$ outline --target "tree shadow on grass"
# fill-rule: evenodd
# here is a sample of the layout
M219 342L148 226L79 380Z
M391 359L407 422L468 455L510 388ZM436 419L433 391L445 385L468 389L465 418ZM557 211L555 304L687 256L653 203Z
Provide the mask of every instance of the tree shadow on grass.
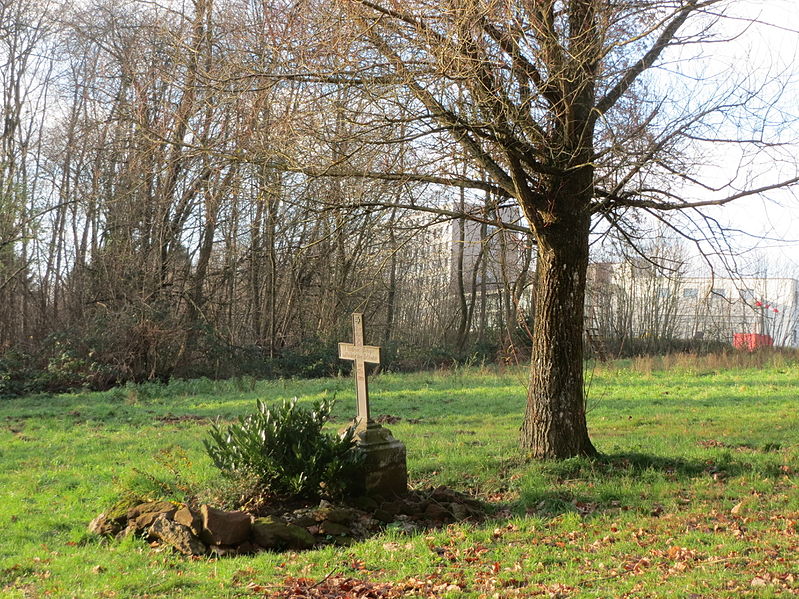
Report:
M537 465L539 476L532 475L522 483L517 511L531 515L550 517L570 512L590 516L608 512L635 511L656 516L664 511L664 504L675 506L689 506L694 499L691 487L704 482L721 485L733 478L755 472L759 478L777 479L785 474L777 463L755 465L739 459L727 452L707 458L668 457L636 452L621 452L601 455L595 458L575 458L558 462L546 462Z

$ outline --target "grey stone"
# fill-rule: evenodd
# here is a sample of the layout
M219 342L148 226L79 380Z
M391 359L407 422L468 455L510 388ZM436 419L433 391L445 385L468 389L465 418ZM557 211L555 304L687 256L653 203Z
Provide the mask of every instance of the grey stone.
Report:
M207 550L206 546L201 540L194 536L189 528L168 519L162 515L154 521L150 529L150 535L157 538L163 543L172 547L181 553L188 555L204 555Z
M204 504L200 508L200 515L202 519L202 530L201 537L204 542L210 545L236 545L248 539L251 528L251 518L246 512L238 511L229 512L216 509Z
M156 519L163 515L167 519L172 520L174 515L177 510L173 504L170 509L163 511L155 511L143 513L133 520L128 520L128 528L132 528L139 534L151 526Z
M327 507L316 509L315 516L316 521L327 521L342 524L348 524L356 518L356 512L350 509L344 508Z
M394 438L389 430L372 421L365 423L359 423L355 431L356 448L363 456L358 477L353 483L353 491L360 494L369 495L398 496L407 493L407 476L406 449L404 444Z
M119 534L124 528L124 524L118 519L109 518L106 513L101 513L91 521L88 527L89 532L93 534L105 536L113 536Z
M278 549L286 547L293 549L310 549L316 542L315 537L305 528L279 521L275 518L265 517L256 519L252 524L251 531L251 538L254 543L266 549Z
M176 522L190 528L193 533L198 536L201 534L202 528L202 519L199 513L192 510L187 506L184 506L175 512L173 519Z
M304 510L295 510L288 519L289 523L305 528L315 525L318 521L314 511Z
M321 534L334 535L346 535L351 534L351 529L346 525L335 522L329 521L323 521L320 525L319 529Z
M167 501L155 501L153 502L147 502L139 504L131 508L127 512L127 520L137 520L142 516L146 514L153 514L170 513L174 514L178 507L174 503Z
M389 523L394 521L394 515L387 511L382 509L376 509L373 514L374 519L385 523Z

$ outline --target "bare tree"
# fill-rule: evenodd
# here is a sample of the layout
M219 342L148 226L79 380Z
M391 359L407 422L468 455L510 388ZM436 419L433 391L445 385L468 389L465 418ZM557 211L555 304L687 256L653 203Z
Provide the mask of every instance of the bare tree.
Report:
M52 56L53 24L50 18L51 3L44 0L24 0L17 2L2 0L0 4L0 347L23 341L40 332L42 317L40 302L32 302L38 293L33 281L40 248L35 232L54 208L49 199L38 198L45 111L53 76L53 61Z
M598 335L622 354L626 354L634 341L634 350L655 353L668 350L670 341L677 335L680 318L680 296L688 264L688 257L681 242L662 229L651 240L642 242L637 248L645 257L624 247L616 254L605 254L605 259L613 262L598 262L589 267L589 278L587 308Z
M777 184L746 168L780 152L774 119L757 131L753 118L781 89L745 76L709 81L691 59L732 1L550 0L526 4L503 0L376 2L369 0L294 3L211 0L187 2L94 0L62 5L56 15L46 0L0 1L3 119L0 144L0 345L42 344L48 333L68 331L69 351L108 366L108 379L235 374L240 351L273 358L306 346L324 348L347 327L347 311L364 310L382 327L382 340L468 351L473 343L512 338L537 247L534 356L522 444L538 457L592 453L581 400L583 299L589 238L609 235L639 245L651 220L688 210L678 229L702 246L722 231L709 208ZM726 187L696 167L707 146L737 145L740 167ZM526 222L500 222L509 205L524 212ZM664 328L667 315L657 313L647 326Z
M720 184L702 180L696 148L722 142L738 148L743 166L751 155L775 145L750 131L770 131L768 110L777 88L726 72L712 82L693 65L702 58L688 54L692 47L725 40L716 32L734 3L724 0L547 0L528 2L496 0L414 1L342 0L315 10L324 20L313 33L328 32L339 49L322 53L311 77L323 86L346 85L354 96L371 95L375 100L363 123L372 136L382 114L386 121L413 123L413 140L424 150L417 168L400 173L359 173L368 176L424 181L490 190L493 194L515 200L523 211L537 242L533 352L526 413L521 434L521 446L540 459L595 454L587 429L583 393L583 336L586 275L592 226L601 220L618 235L635 243L639 221L629 217L637 210L671 222L662 215L682 210L694 215L690 222L715 223L702 209L719 206L748 195L796 183L795 172L778 181L764 181L751 173ZM486 172L488 182L453 171L447 148L453 141L461 146L476 172ZM687 185L702 189L705 197L693 199ZM677 96L674 81L688 87ZM406 98L403 104L388 101L389 96ZM392 138L383 136L379 142L384 148ZM683 234L700 235L683 227Z

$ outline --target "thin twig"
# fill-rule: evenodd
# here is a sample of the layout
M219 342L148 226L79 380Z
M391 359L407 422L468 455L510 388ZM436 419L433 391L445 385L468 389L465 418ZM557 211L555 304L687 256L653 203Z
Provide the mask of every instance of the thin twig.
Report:
M322 584L326 581L338 571L337 567L336 569L334 569L323 578L318 581L309 587L307 588L310 589L314 588Z

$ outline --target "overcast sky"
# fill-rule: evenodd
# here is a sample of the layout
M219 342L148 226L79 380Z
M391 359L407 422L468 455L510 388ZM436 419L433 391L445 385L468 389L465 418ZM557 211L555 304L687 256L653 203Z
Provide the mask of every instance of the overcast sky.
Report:
M762 23L748 28L744 34L722 50L727 59L741 64L741 69L753 69L763 77L781 75L793 85L779 100L778 110L791 122L784 134L784 140L795 142L781 154L786 158L782 164L768 163L764 173L775 181L781 177L795 176L799 170L799 118L799 12L796 0L740 0L732 5L742 19L749 17L759 18ZM775 266L786 266L795 270L794 276L799 276L799 187L793 191L775 191L734 203L714 213L731 224L755 235L764 235L773 239L758 241L741 238L740 243L754 248L753 256L762 255ZM746 27L745 20L728 22L727 27L742 29Z

